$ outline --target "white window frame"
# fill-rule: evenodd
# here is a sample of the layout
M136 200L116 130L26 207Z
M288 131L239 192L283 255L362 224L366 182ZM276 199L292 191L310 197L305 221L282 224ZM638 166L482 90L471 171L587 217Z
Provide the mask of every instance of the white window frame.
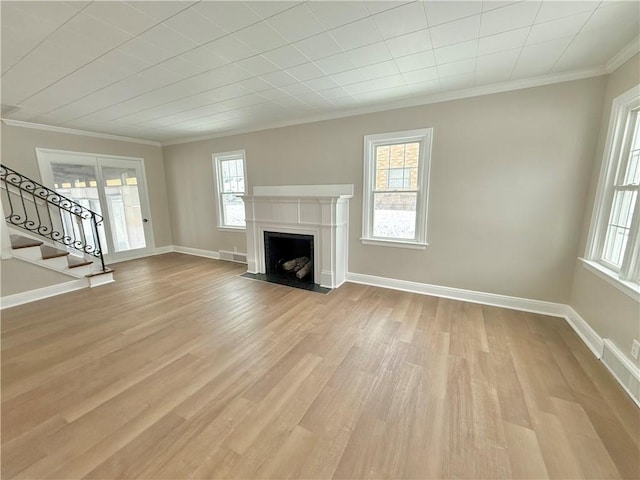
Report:
M427 245L427 220L431 151L433 128L423 128L414 130L368 135L364 137L364 168L363 201L363 231L361 240L363 244L418 249L424 250ZM401 239L385 237L377 237L373 235L374 194L376 183L375 174L376 146L420 142L418 172L418 178L416 206L416 233L414 239Z
M244 226L226 225L225 221L223 197L224 192L222 170L222 161L242 159L244 182L244 192L238 193L238 195L245 195L247 191L247 181L246 154L245 150L232 151L215 153L212 155L213 167L215 176L217 195L217 229L224 231L246 231L246 222Z
M640 192L636 198L636 204L621 269L616 267L602 258L608 224L614 197L615 190L621 188L616 186L616 179L621 173L620 171L628 159L634 127L631 121L631 113L640 107L640 85L637 85L613 100L607 136L591 221L585 257L581 259L589 270L635 300L640 301L640 285L637 279L640 277Z

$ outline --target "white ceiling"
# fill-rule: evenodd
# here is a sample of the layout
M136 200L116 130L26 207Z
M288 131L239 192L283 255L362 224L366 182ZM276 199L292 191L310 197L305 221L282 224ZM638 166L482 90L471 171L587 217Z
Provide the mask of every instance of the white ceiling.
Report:
M1 1L2 26L1 87L3 109L15 106L20 108L3 116L10 119L165 142L183 138L249 130L401 104L426 102L442 93L551 75L560 80L563 74L587 71L584 76L602 71L607 62L638 37L640 21L640 3L636 1L272 1L129 1L82 1L34 2Z

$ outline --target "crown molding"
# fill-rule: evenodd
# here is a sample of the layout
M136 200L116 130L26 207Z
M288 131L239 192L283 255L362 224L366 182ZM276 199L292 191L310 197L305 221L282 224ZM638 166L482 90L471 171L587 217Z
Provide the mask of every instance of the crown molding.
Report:
M634 55L640 51L640 36L637 36L617 53L617 54L608 61L605 66L606 73L611 73L616 70L621 66Z
M126 142L161 147L162 143L154 141L123 136L87 131L69 128L43 124L7 119L2 119L3 123L9 126L34 129L59 133L82 136Z
M588 78L607 74L606 68L601 66L572 72L552 74L477 87L425 96L411 98L372 106L333 112L327 114L297 119L241 129L237 129L228 131L161 142L162 147L195 142L272 129L336 119L403 108L413 107L505 92Z

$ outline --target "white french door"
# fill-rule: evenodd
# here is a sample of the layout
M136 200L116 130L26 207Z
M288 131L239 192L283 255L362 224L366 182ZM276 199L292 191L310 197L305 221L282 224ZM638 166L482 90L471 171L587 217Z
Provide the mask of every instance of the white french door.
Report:
M104 223L98 227L101 247L108 263L151 254L153 250L153 241L143 160L136 158L120 157L43 149L36 149L42 180L44 185L94 211L104 217ZM65 230L74 227L65 225Z

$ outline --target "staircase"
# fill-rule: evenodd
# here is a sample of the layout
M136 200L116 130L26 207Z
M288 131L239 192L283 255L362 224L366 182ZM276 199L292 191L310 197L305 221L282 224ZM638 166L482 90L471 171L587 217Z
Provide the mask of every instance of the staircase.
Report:
M12 257L77 278L87 278L90 288L112 282L114 270L108 267L104 270L96 268L95 264L92 260L71 252L51 246L40 240L20 234L10 234L10 241L12 253Z
M10 245L10 257L51 269L78 279L86 279L87 286L92 287L113 282L113 270L105 265L99 232L99 227L103 221L102 216L78 203L5 166L0 164L0 198L5 220L1 220L3 233L2 240L5 245Z

